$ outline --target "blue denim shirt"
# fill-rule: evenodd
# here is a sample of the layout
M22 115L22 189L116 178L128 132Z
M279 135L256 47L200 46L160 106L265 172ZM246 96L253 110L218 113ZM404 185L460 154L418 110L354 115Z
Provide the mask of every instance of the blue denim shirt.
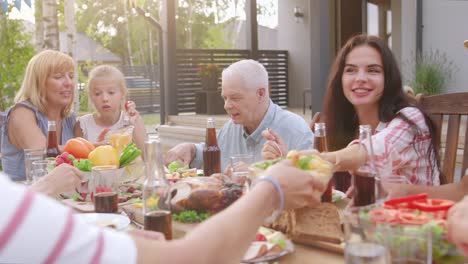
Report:
M230 159L232 155L241 154L252 154L255 162L262 161L261 151L266 140L261 134L263 130L269 128L275 132L283 139L289 150L294 149L301 150L313 148L313 142L314 136L309 126L303 118L289 111L282 109L270 100L269 107L262 121L256 130L250 135L246 133L242 125L234 124L231 119L222 127L217 136L218 144L221 151L221 169L223 172L225 168L230 165ZM195 144L196 148L196 155L190 166L192 167L202 168L203 154L204 143Z
M18 105L24 106L34 111L38 125L43 133L47 138L48 128L48 118L40 112L39 112L37 108L28 102L20 102L7 109L6 113L6 117L1 129L2 137L1 147L2 159L2 166L5 173L14 181L18 181L25 180L25 174L24 149L18 149L10 143L8 136L7 126L10 116L10 112ZM62 122L62 126L61 145L65 145L66 141L74 137L73 129L76 121L76 116L73 112L69 117L64 118Z

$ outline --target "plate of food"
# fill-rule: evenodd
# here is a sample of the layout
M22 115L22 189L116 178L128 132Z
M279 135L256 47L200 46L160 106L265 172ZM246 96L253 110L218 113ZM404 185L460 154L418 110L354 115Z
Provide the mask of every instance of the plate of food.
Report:
M84 214L76 214L77 217L88 223L93 224L100 227L105 227L117 230L122 230L126 228L130 223L130 219L127 217L123 215L118 214L96 213L88 213Z
M325 186L327 186L329 181L333 175L333 164L325 160L316 153L305 154L296 150L292 150L287 153L286 159L289 159L295 167L308 172L308 174L316 180L320 182ZM265 170L271 166L281 161L282 159L281 157L280 159L263 161L252 164L249 168L252 180L264 174ZM317 190L313 190L312 192L315 198L319 200L322 195L323 191Z
M294 251L294 246L292 242L282 233L268 228L260 227L257 232L255 239L251 244L247 251L243 256L242 263L257 263L275 260Z
M188 165L182 166L180 161L175 161L171 163L170 163L167 168L165 168L166 175L166 179L171 182L176 182L181 179L184 178L192 177L203 176L203 171L195 168L189 168L189 166Z

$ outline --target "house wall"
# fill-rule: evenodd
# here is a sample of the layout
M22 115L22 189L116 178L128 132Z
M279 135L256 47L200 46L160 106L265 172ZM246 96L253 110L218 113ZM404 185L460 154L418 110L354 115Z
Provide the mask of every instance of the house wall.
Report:
M423 0L423 23L424 27L423 32L423 52L437 49L445 53L455 64L458 68L457 72L453 74L452 81L448 84L448 88L446 92L455 92L468 91L468 49L464 48L463 41L468 39L468 1L436 0Z
M310 0L278 0L278 49L289 50L289 107L302 107L303 101L303 89L311 89L311 77L309 73L311 72L311 62L318 61L311 57L310 27L312 27L309 10ZM301 22L297 23L294 18L293 10L296 6L300 7L304 13L304 17ZM306 100L310 103L310 92Z
M410 67L414 61L416 46L417 27L416 14L417 0L391 0L392 20L392 41L391 46L397 60L399 62L403 77L403 81L406 86L412 78L412 71Z

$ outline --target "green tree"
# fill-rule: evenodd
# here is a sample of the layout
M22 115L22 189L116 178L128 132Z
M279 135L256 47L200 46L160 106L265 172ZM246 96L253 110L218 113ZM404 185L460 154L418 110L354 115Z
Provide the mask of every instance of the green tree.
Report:
M108 49L121 57L129 65L131 53L134 64L148 64L152 61L157 62L157 52L151 52L152 49L156 50L157 34L145 19L129 8L125 14L124 1L106 0L76 0L77 6L77 31L85 33ZM233 43L227 38L222 21L227 21L229 14L225 11L233 5L240 10L245 6L239 1L224 0L173 0L178 2L177 10L176 33L177 48L232 48ZM145 10L151 16L161 22L159 16L162 5L162 0L132 0ZM258 14L271 14L271 5L264 5L258 4ZM130 35L130 46L126 43ZM128 34L126 28L127 22L129 27ZM132 47L129 55L128 46ZM153 54L152 59L149 54Z
M22 22L19 20L8 19L9 12L0 15L0 86L0 109L4 110L13 103L14 95L21 85L24 74L24 71L28 62L34 54L34 48L31 40L31 36L25 32Z

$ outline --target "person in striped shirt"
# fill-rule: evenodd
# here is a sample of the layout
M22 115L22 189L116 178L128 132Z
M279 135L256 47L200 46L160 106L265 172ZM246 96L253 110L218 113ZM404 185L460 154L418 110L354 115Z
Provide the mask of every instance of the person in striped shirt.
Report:
M268 176L257 181L249 193L243 196L228 208L204 221L182 239L166 242L160 233L137 231L123 233L90 225L74 214L73 210L58 202L21 185L11 182L6 175L0 173L0 263L143 263L238 263L254 238L257 230L267 216L278 208L291 209L317 205L320 201L313 196L314 190L324 190L324 186L305 171L295 168L290 161L284 161L271 167L264 173ZM234 224L232 219L236 219Z
M377 37L361 34L353 37L341 48L330 71L329 81L324 100L324 112L329 152L321 155L326 159L335 164L338 171L354 171L366 163L369 158L368 143L362 152L356 139L359 125L367 124L371 125L373 133L372 139L373 143L376 165L379 174L383 178L394 175L405 177L410 183L424 185L439 185L439 171L434 141L434 132L432 124L427 115L421 110L411 104L409 99L403 90L402 80L396 59L387 44ZM265 156L274 149L265 147L263 151Z
M362 124L371 125L374 134L372 138L376 165L379 175L383 178L395 175L405 177L411 184L426 185L439 185L439 172L433 127L429 117L421 110L412 104L403 89L401 74L396 60L392 52L386 43L377 37L363 34L352 37L340 51L332 68L325 97L324 113L330 149L335 151L323 155L332 162L337 164L339 170L356 170L370 159L368 142L365 142L365 151L359 151L360 147L356 138L358 126Z

